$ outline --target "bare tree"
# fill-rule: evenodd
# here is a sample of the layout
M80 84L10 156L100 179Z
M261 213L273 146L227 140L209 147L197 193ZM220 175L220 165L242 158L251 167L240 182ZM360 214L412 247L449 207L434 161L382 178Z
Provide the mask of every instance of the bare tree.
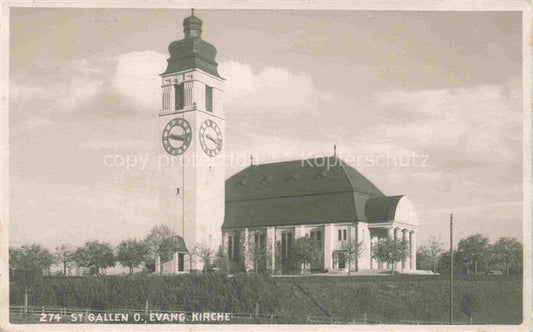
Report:
M208 243L204 241L205 242L197 243L195 246L192 252L192 253L198 257L202 260L203 264L202 272L204 273L209 272L212 270L212 266L214 257L214 251Z
M429 256L430 256L432 263L432 272L436 273L436 270L438 259L444 250L442 246L443 245L440 240L440 237L435 236L431 236L428 242L428 246L427 247Z

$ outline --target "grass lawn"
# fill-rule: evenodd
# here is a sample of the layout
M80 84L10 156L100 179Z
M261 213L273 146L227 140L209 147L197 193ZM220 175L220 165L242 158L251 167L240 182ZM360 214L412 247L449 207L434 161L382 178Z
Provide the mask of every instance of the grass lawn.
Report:
M449 321L449 281L441 276L398 276L396 277L329 277L275 278L284 295L281 305L281 314L300 317L328 315L338 317L354 318L361 321L366 310L368 320L380 321L384 323L393 323L401 320L406 321L445 322ZM466 324L470 321L465 312L472 312L472 324L520 324L522 320L522 276L481 276L466 278L457 278L454 285L454 317L456 322Z
M262 316L256 317L252 321L236 315L232 323L299 324L321 323L325 324L337 321L361 323L366 316L366 323L383 324L449 324L449 282L445 276L411 275L383 276L354 276L350 277L312 276L271 277L251 274L243 274L230 277L220 274L199 275L111 277L46 277L30 293L30 305L55 307L88 308L93 310L132 309L143 309L148 298L151 310L199 312L220 312L253 314L257 304ZM508 276L477 276L459 277L455 278L454 301L454 323L468 325L470 312L473 324L520 324L522 320L522 275ZM11 305L21 305L23 301L21 287L16 283L10 283ZM11 318L12 323L37 323L34 317L21 317L15 313Z

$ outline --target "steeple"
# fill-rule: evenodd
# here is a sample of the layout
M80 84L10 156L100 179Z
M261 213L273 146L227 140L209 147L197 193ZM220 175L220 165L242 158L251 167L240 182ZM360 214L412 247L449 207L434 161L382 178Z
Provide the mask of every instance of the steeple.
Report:
M196 68L214 76L220 77L217 70L218 65L215 59L217 51L215 47L201 38L202 28L203 23L201 19L196 16L192 8L191 15L183 20L183 28L184 38L173 42L169 46L170 57L167 61L168 65L166 70L162 75L169 74Z
M188 17L184 19L183 23L184 33L186 39L191 38L201 38L202 26L202 20L195 16L194 15L194 9L195 8L191 9L191 16Z

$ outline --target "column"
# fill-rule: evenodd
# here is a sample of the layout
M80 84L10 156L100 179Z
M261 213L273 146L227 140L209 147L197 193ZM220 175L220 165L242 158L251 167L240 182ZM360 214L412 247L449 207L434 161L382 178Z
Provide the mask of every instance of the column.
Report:
M172 273L177 274L179 269L179 256L178 252L175 252L173 255L172 272Z
M275 265L276 245L276 232L275 227L268 227L267 230L267 247L270 253L270 257L269 266L266 267L270 269L273 274L275 271Z
M357 266L359 271L364 269L368 269L370 268L371 250L370 246L368 225L363 222L359 222L356 227L356 237L357 241L361 244L360 255Z
M333 226L330 224L326 224L324 228L324 268L328 270L329 272L332 268L332 256Z
M395 239L395 232L393 227L392 226L387 229L387 235L388 239L392 240ZM386 267L387 269L391 269L391 267L390 263L386 263Z
M398 227L394 228L394 240L400 240L400 229L401 228ZM403 262L396 262L395 265L395 271L397 271L399 270L402 263Z
M194 100L193 91L193 81L188 81L190 82L184 82L184 107L188 107L193 105Z
M411 230L410 233L410 259L410 269L415 270L416 270L416 232L413 230Z
M349 225L348 228L348 241L353 244L351 245L357 246L358 240L356 226L354 225ZM352 270L357 272L358 270L359 257L351 257L353 258L350 264Z
M372 258L372 255L370 255L371 259L371 269L379 269L383 268L383 263L382 263L378 260L374 258ZM370 239L371 247L371 251L375 245L379 242L379 237L377 236L372 236L372 234Z
M374 269L375 265L374 264L374 260L372 256L373 248L373 239L370 234L369 248L370 253L369 258L369 265L370 269ZM370 229L369 232L370 233Z
M244 232L243 251L242 256L243 254L243 260L245 271L247 271L251 269L250 262L249 243L249 229L245 228Z
M410 253L402 262L402 270L411 268L410 267ZM408 240L408 235L407 237L408 230L406 229L402 229L402 241L403 241L407 242L409 247L410 247L410 244Z

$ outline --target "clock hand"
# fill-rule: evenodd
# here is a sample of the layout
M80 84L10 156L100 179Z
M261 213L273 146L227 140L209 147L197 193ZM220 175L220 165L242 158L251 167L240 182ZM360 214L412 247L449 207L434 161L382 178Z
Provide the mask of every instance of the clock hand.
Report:
M185 140L189 139L190 135L190 134L179 135L171 134L167 136L169 139L185 141Z
M219 144L218 140L214 139L211 135L207 134L206 137L207 138L213 142L213 143L218 144Z

